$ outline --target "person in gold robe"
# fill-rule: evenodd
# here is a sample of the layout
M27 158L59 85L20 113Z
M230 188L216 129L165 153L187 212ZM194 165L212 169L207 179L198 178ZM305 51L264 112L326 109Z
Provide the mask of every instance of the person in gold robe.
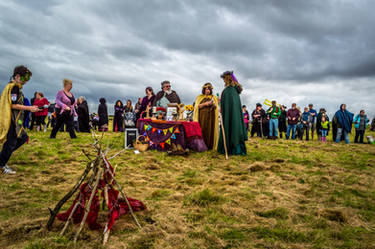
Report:
M216 97L212 94L213 88L211 83L205 83L202 89L202 94L198 95L195 101L194 109L194 113L193 120L199 123L201 127L202 131L202 135L208 149L216 149L218 144L219 132L219 116L218 101Z

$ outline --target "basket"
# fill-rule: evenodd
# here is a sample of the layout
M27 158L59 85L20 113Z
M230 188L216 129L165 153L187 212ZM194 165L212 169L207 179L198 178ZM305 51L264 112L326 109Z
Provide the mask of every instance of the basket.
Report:
M149 146L149 143L145 141L143 141L143 142L139 140L142 137L146 138L144 137L146 136L141 135L137 137L136 141L133 142L133 145L135 149L141 152L143 152L147 150Z

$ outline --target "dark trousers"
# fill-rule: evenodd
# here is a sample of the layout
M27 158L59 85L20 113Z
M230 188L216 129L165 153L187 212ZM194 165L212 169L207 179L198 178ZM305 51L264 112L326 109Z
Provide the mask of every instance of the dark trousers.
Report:
M355 137L355 141L353 142L358 143L358 139L359 137L359 142L362 143L363 143L364 136L365 132L365 130L358 130L356 129Z
M251 133L251 137L253 137L255 133L256 133L258 137L261 137L262 135L261 127L260 122L254 122L252 126Z
M70 112L64 112L61 114L57 114L56 121L56 123L52 130L51 135L50 133L50 138L55 138L57 133L61 127L65 124L66 126L66 128L69 133L71 138L76 138L76 135L74 129L73 115L70 114Z
M303 127L303 132L304 134L306 130L306 141L310 140L309 139L309 133L310 127L305 125Z
M31 116L30 126L30 130L33 130L34 125L35 121L35 113L32 113Z
M48 117L48 121L46 127L48 128L50 124L52 128L55 126L55 118L54 117L50 117L49 119Z
M35 116L35 121L37 126L44 125L46 125L45 120L46 116Z
M18 138L17 137L16 130L14 124L11 124L10 128L7 135L7 139L3 146L2 150L0 154L0 167L4 167L6 165L10 158L13 152L16 150L21 146L28 140L28 136L24 133Z

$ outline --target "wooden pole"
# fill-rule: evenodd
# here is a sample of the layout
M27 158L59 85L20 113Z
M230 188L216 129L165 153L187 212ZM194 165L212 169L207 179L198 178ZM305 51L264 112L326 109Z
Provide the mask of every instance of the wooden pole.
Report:
M222 131L223 140L225 152L226 161L227 160L229 159L228 154L226 142L226 138L225 133L224 125L221 113L221 110L220 113L220 119Z
M75 205L71 211L71 212L64 226L64 227L60 233L60 237L61 236L65 233L65 231L68 226L68 225L74 214L74 213L80 204L81 200L81 193L79 197L79 198Z
M87 218L89 211L91 207L92 201L94 197L95 196L99 181L101 177L102 171L103 171L101 167L99 167L99 170L97 174L95 183L89 200L88 203L85 208L85 213L80 225L80 226L74 238L74 242L75 244L77 240L79 235L82 230Z
M139 228L142 228L136 217L128 200L126 196L123 192L122 188L117 182L112 172L111 171L109 166L106 160L104 155L102 153L102 157L105 163L107 169L111 176L114 181L115 184L119 190L119 191L127 204L128 207L131 214Z
M85 170L78 181L72 189L59 201L53 210L49 209L50 213L50 217L48 221L46 226L49 231L51 229L56 216L61 208L65 203L65 202L71 198L71 197L77 190L81 185L82 183L86 178L88 174L92 168L94 164L94 162L89 162L87 165Z

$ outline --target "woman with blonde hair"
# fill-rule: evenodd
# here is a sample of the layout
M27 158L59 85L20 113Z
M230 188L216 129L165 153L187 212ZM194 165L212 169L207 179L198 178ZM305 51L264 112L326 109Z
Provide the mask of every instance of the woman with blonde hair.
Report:
M77 102L74 96L71 92L72 86L72 80L67 79L63 79L63 89L59 91L56 96L56 103L55 107L56 119L57 119L56 124L53 129L50 135L50 138L56 138L56 135L62 125L66 123L66 128L69 133L71 138L77 138L74 129L74 116L77 116L75 109Z
M201 127L203 139L208 149L216 149L218 144L219 132L219 122L218 120L219 116L218 101L216 97L212 94L213 88L211 83L206 83L202 88L202 94L198 95L195 101L194 112L193 120L199 123Z

